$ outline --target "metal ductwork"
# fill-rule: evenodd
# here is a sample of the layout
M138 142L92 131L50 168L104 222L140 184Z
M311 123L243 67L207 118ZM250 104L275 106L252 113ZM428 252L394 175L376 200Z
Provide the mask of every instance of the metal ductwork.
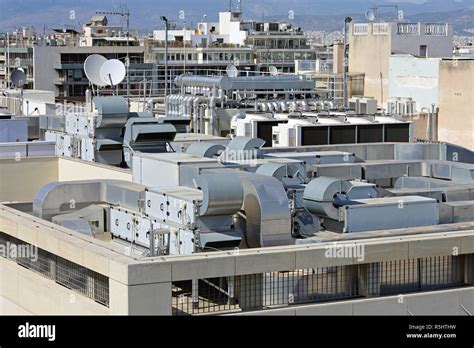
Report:
M344 180L332 178L322 177L313 180L308 184L304 192L303 200L306 208L309 212L320 216L324 216L334 220L339 220L339 207L335 205L338 195L343 195L347 193L351 187L350 183Z
M139 210L140 200L144 200L144 195L145 187L143 186L124 181L112 180L95 180L91 181L59 182L51 183L41 188L37 193L33 201L33 212L34 216L50 221L55 216L73 212L84 208L91 205L105 203L113 205L117 205L125 208Z
M229 144L227 149L231 151L247 151L258 150L262 148L265 144L265 141L261 139L257 138L243 137L235 137Z
M186 151L187 154L193 155L199 157L210 158L214 158L219 156L225 151L225 147L223 145L207 143L205 142L195 142L190 145Z
M267 163L262 165L257 169L256 174L260 175L273 177L279 180L285 185L300 185L305 183L305 169L303 165L299 164L293 164L271 163Z
M210 76L199 76L185 75L181 75L175 78L175 84L179 87L196 87L215 88L225 90L230 90L232 87L232 81L230 77L224 76L218 76L214 77Z
M281 183L275 178L257 175L243 177L244 206L243 208L246 218L246 237L249 248L267 247L294 244L294 240L290 232L292 224L291 215L287 195Z
M244 76L231 78L232 86L233 90L306 90L312 90L315 86L315 82L308 79L302 76L294 75L284 75L280 76L252 76L248 77Z
M243 191L240 173L228 173L223 172L218 174L202 174L199 178L197 183L200 189L203 193L203 199L199 209L199 216L210 216L234 214L241 210L243 202Z
M129 116L129 109L127 101L124 97L114 96L112 97L98 97L94 98L94 104L98 114L98 118L96 128L120 128L124 126Z
M132 162L131 155L135 152L153 153L162 152L167 152L166 145L175 139L177 132L176 128L171 124L160 124L156 118L138 118L130 118L125 127L124 142L123 148L124 156L128 166L131 168Z

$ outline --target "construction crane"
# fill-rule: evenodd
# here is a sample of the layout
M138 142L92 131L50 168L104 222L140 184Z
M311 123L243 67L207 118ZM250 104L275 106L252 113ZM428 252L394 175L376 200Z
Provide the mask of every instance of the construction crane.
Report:
M130 56L129 52L130 38L130 12L127 5L125 4L120 4L120 11L115 12L101 11L97 11L96 14L103 15L108 15L119 16L126 20L127 34L127 51L126 64L125 64L127 71L127 96L129 99L130 95L130 80L129 76Z

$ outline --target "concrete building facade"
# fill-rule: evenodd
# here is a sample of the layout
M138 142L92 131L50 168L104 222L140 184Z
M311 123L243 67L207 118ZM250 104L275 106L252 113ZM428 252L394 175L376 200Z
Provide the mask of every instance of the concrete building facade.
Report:
M143 78L143 74L147 74L150 81L154 65L151 63L145 63L145 47L122 47L104 46L82 47L56 46L34 46L34 85L35 89L54 91L56 97L69 98L83 98L85 94L85 90L89 87L89 82L84 72L83 68L84 62L89 55L95 54L99 54L109 59L119 59L124 62L128 52L130 56L130 69L131 93L139 89ZM126 90L126 86L125 81L119 86L119 90Z
M354 73L365 73L365 95L376 98L380 105L384 104L389 95L390 55L395 54L408 54L420 57L429 58L451 57L453 50L453 28L451 24L437 23L352 23L349 29L349 72Z
M389 98L412 98L416 103L416 111L421 112L426 110L431 111L432 105L439 107L439 97L440 89L439 82L440 58L421 58L410 55L392 55L389 59Z
M443 59L440 63L440 77L439 106L440 110L438 124L438 136L440 141L451 141L470 149L474 151L474 106L473 102L474 98L474 59Z

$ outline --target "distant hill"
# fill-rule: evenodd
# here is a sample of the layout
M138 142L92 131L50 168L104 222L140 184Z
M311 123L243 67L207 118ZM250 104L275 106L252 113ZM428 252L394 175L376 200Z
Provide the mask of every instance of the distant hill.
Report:
M142 32L146 32L162 26L159 17L165 15L172 19L178 19L181 11L185 11L187 22L195 22L201 19L205 13L210 20L217 20L217 12L227 9L229 1L223 0L82 0L0 0L0 31L11 30L16 27L25 26L35 26L39 32L46 28L60 27L68 25L79 28L94 15L96 10L114 11L119 9L119 3L127 3L132 13L131 25ZM375 3L382 4L393 4L395 0L242 0L245 18L252 19L271 18L288 19L288 11L293 11L295 18L294 22L300 24L305 28L332 31L341 28L341 19L346 15L352 15L356 18L363 19L363 13ZM474 0L398 0L399 5L409 19L421 18L425 21L437 18L441 21L450 20L455 23L457 32L474 27L472 11L465 8L474 7ZM112 21L119 22L118 18L109 17ZM391 10L385 8L384 12Z
M455 34L459 35L472 36L474 35L474 9L461 9L461 10L442 12L432 12L408 15L405 16L405 20L413 22L444 22L453 24L454 28ZM318 30L331 32L333 31L342 30L345 15L316 16L310 15L305 15L301 16L296 16L293 22L296 23L306 30ZM364 15L359 13L353 14L348 14L357 22L366 21ZM271 16L272 20L284 20L285 16ZM471 28L471 31L466 31Z

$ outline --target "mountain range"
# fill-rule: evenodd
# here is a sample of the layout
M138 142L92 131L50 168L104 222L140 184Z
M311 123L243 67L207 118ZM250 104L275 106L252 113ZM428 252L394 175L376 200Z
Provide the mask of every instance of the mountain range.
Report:
M162 26L160 16L164 15L171 19L180 19L189 23L198 22L206 13L208 20L216 20L218 12L229 8L229 0L176 0L172 1L156 0L60 0L0 0L0 31L11 30L16 27L27 26L33 26L40 30L68 26L78 29L98 11L119 11L122 3L128 4L131 14L131 26L142 32L147 32ZM295 15L292 21L307 30L322 30L329 31L338 30L345 15L350 15L357 20L363 20L365 11L376 3L380 5L393 5L397 3L392 0L281 0L241 0L245 19L275 19L288 20L288 15ZM410 20L433 21L445 21L453 23L458 34L465 33L465 29L474 28L474 0L398 0L399 9L403 10L406 18ZM381 17L395 11L393 8L386 7L380 10ZM120 22L119 18L111 18L111 22Z

